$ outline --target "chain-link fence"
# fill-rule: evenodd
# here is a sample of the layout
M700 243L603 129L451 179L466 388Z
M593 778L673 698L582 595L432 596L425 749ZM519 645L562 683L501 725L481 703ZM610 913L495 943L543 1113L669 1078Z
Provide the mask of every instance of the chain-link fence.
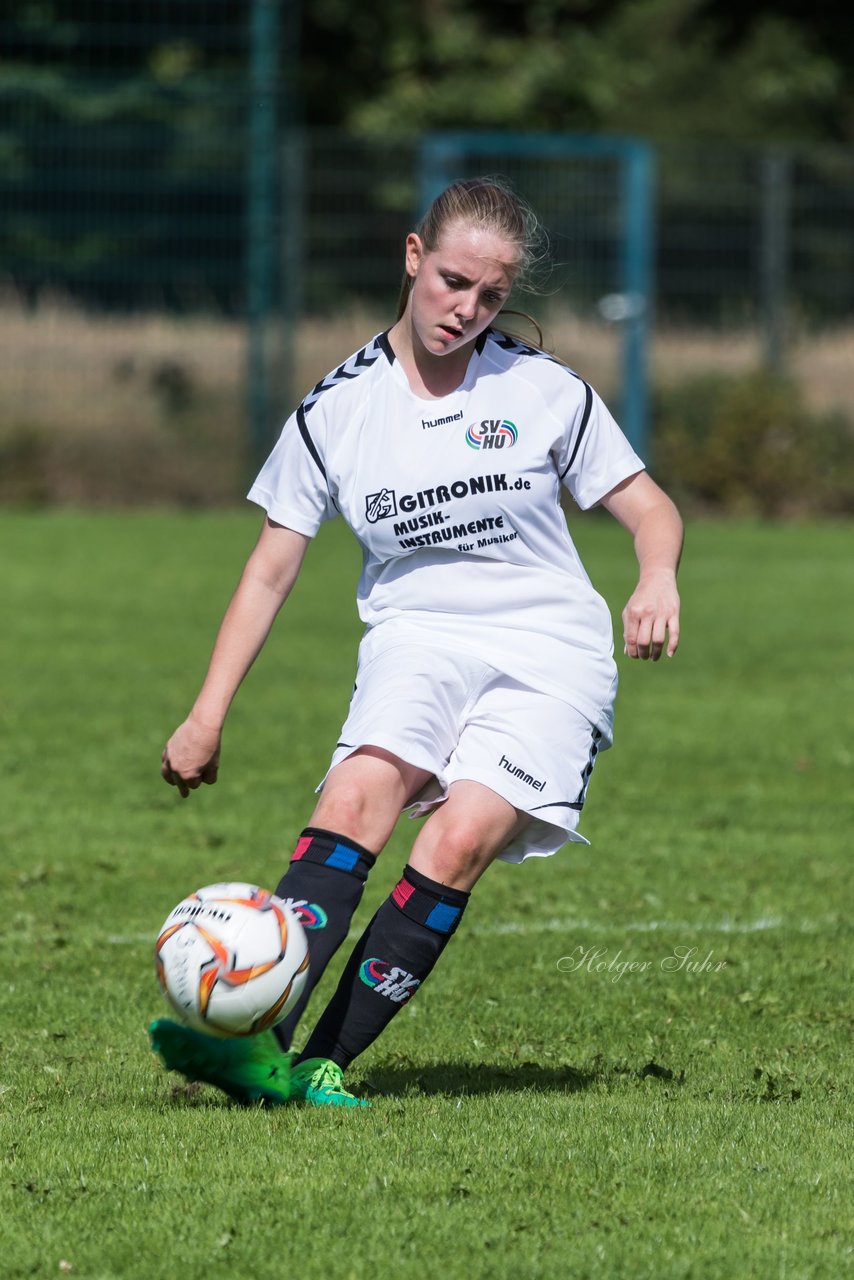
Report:
M657 286L661 316L669 321L722 325L755 324L769 318L769 308L786 305L804 321L827 325L850 319L854 308L854 156L848 151L695 145L659 147L658 236Z
M217 108L208 110L199 91L191 105L172 103L150 119L102 119L99 107L72 119L30 119L23 103L5 97L0 134L0 267L4 284L31 301L47 290L63 292L82 305L125 311L156 307L241 313L246 291L246 101L232 86L230 104L211 81L206 88ZM773 298L802 323L826 325L849 321L854 311L854 156L844 152L794 152L682 146L656 149L655 296L659 322L718 327L760 325ZM286 259L297 276L287 284L300 312L323 315L352 303L388 307L399 282L402 238L418 210L420 140L394 142L307 130L280 140L276 165L281 186L276 200L277 294ZM613 279L619 250L616 187L609 193L591 160L559 165L554 160L506 161L491 156L493 169L508 173L547 217L556 269L545 294L564 292L567 309L592 313Z
M29 301L46 289L63 291L82 305L114 309L240 307L244 235L248 28L233 5L219 0L170 0L169 4L104 1L62 6L27 5L0 21L0 266L4 279Z

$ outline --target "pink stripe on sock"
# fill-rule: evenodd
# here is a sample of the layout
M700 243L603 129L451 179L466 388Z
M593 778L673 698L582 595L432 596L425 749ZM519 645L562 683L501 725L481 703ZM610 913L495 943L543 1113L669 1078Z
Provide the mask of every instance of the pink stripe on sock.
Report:
M415 890L415 887L406 880L402 879L392 892L391 897L393 902L401 909Z
M308 849L312 842L313 836L303 836L298 841L294 852L292 856L292 861L300 860Z

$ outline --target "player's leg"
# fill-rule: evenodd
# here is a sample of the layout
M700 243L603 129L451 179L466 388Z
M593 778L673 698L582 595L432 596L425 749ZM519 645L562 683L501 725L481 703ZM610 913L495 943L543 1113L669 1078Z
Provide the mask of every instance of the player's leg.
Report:
M331 769L309 823L300 836L288 868L275 891L297 912L308 934L310 965L306 983L298 1004L274 1030L281 1048L288 1050L295 1029L313 990L347 933L353 915L360 902L369 871L389 837L404 805L431 776L378 747L364 746Z
M478 661L424 646L398 644L372 657L360 657L354 694L318 803L277 892L298 906L309 929L310 966L308 982L298 1007L276 1029L281 1044L287 1049L311 991L348 930L372 862L386 842L401 811L448 761L459 739L461 720L474 691L492 672Z
M450 787L448 798L427 820L414 845L409 864L389 898L379 908L351 954L335 992L298 1059L292 1078L294 1093L316 1104L358 1105L341 1085L341 1072L372 1043L428 977L456 929L477 879L528 819L489 787L462 779Z
M294 1092L317 1102L356 1102L341 1088L341 1070L376 1037L429 974L459 922L473 886L496 855L517 862L533 854L547 857L569 841L582 840L576 830L596 756L608 745L608 737L571 706L496 674L493 680L482 685L467 707L462 731L446 765L434 771L441 784L437 796L420 796L418 808L438 802L414 844L410 862L389 900L381 906L349 960L338 989L311 1036L294 1071ZM312 1070L318 1072L318 1097L312 1096Z
M530 816L513 806L489 787L467 779L461 779L450 786L447 800L438 806L423 825L411 851L409 866L442 885L469 892L486 869L512 838L525 828Z
M375 856L362 843L371 840L378 853L383 848L406 801L432 776L376 748L364 747L331 769L309 826L300 839L289 868L276 892L291 901L308 924L310 963L307 982L296 1009L271 1033L243 1039L218 1039L165 1019L157 1019L149 1029L152 1045L167 1068L181 1073L189 1080L212 1084L239 1102L286 1103L291 1095L290 1077L292 1056L287 1051L293 1029L312 989L346 934Z

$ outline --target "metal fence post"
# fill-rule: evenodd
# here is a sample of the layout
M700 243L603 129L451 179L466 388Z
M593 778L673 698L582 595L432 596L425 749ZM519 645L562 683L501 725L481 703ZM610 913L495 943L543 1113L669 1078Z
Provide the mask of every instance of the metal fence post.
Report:
M788 248L791 195L791 159L788 153L775 149L764 151L761 161L761 214L760 289L764 360L766 367L778 375L783 370L785 353L785 314L788 268Z
M632 445L643 459L647 461L649 407L648 370L648 340L652 322L653 300L652 296L654 160L651 147L634 139L624 150L622 168L623 224L622 251L622 287L626 302L622 355L623 375L621 425Z
M270 403L266 355L268 322L272 306L275 257L274 235L277 161L277 55L279 44L279 0L252 0L250 16L249 115L249 150L247 176L247 229L248 411L252 464L256 467L268 451L270 426Z
M279 339L277 346L274 407L277 417L283 421L295 406L300 390L296 385L296 349L298 325L303 303L304 217L305 196L306 140L303 130L285 128L281 150L281 205L280 250L281 274Z

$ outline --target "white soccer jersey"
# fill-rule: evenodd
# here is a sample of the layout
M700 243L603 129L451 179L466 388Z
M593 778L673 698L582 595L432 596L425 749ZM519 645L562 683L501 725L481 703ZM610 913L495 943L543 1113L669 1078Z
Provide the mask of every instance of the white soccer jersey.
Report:
M591 584L572 541L559 500L563 483L581 508L589 508L643 466L596 393L574 373L545 354L491 329L479 338L462 385L441 400L415 396L383 333L316 385L289 420L249 494L277 522L312 537L323 521L340 512L362 544L364 558L357 603L367 629L360 652L363 662L390 644L424 642L472 654L521 681L572 704L609 737L616 680L609 609Z

